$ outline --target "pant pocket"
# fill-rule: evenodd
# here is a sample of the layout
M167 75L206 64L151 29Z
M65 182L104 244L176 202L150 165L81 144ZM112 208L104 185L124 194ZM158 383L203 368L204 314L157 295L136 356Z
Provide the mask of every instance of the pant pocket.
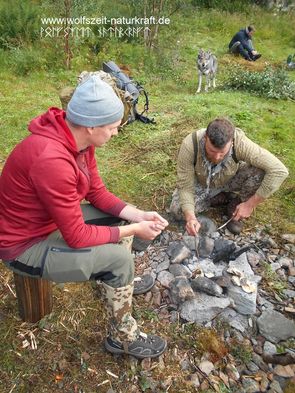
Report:
M44 256L42 278L53 281L58 283L63 282L75 282L88 281L93 271L94 260L93 261L91 249L74 249L58 247L50 247Z

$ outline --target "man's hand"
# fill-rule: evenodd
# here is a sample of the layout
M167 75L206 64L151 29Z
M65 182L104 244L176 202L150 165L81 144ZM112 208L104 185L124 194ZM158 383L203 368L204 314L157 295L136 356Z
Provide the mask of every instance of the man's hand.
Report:
M163 224L159 221L140 221L142 222L136 224L137 228L135 234L138 237L144 240L152 240L157 236L165 229L166 225Z
M121 238L129 236L134 235L144 240L152 240L157 236L165 229L166 225L163 223L159 221L142 221L139 223L135 223L118 227L119 231L119 236L120 240Z
M142 214L142 216L140 222L143 221L153 221L157 223L158 222L164 225L165 225L165 227L169 224L167 220L162 217L161 215L154 211L150 211L150 212L143 211Z
M260 203L264 201L264 198L261 197L256 194L254 194L254 195L247 200L248 201L243 202L237 206L233 214L233 216L234 220L238 221L250 217L255 207Z
M192 211L185 211L184 214L186 222L186 229L189 235L194 236L196 236L201 226L196 217L194 212Z
M187 221L186 222L186 229L189 235L194 236L196 236L197 235L199 230L201 226L197 219L195 218L196 219L191 219Z
M165 228L168 224L168 222L160 215L156 212L154 211L148 212L138 209L135 207L130 205L126 205L122 210L119 215L119 217L128 221L140 223L138 222L147 221L159 222L165 225Z
M244 202L238 205L237 206L233 214L233 217L235 221L244 220L242 219L250 217L254 209L248 202Z
M259 53L257 51L253 50L251 51L252 55L257 55Z

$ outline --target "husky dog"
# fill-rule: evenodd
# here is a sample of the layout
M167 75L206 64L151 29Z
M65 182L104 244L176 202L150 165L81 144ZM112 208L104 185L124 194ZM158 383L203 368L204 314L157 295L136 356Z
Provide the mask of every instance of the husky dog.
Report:
M198 86L197 93L200 93L201 89L202 79L202 75L206 75L206 82L205 89L206 93L208 90L208 86L210 89L211 85L211 81L212 79L212 84L214 89L216 86L215 82L215 78L217 70L217 59L215 55L214 55L209 51L206 52L201 49L200 50L197 59L197 65L199 78L198 81Z

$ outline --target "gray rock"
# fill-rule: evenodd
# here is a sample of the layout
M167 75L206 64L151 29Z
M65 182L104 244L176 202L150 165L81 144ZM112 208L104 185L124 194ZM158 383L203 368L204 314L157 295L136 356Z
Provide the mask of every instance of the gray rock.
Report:
M226 263L222 263L214 264L212 260L208 258L204 259L199 260L196 264L196 268L200 268L203 272L206 277L206 275L215 276L222 276L223 274L223 272L227 266L227 264Z
M263 361L263 358L259 355L257 353L253 352L252 355L252 360L261 370L265 372L269 371L268 368L267 364Z
M198 277L192 280L191 281L191 285L194 291L199 291L207 293L208 295L215 296L221 296L223 292L221 287L213 281L210 279L206 277Z
M273 343L277 343L282 340L287 340L288 338L295 337L295 323L287 318L282 314L274 310L265 310L262 314L257 320L257 322L260 334Z
M198 249L199 240L199 236L191 236L187 235L182 237L184 242L191 251L196 251L197 247Z
M214 247L212 257L214 263L216 263L222 260L223 261L228 262L236 249L236 245L233 241L220 238L221 239L216 239L214 242Z
M222 235L218 232L214 232L210 234L210 237L215 240L216 239L220 238L221 236Z
M248 264L247 253L243 253L237 258L233 261L230 261L229 266L229 268L235 268L244 273L246 277L249 277L254 275L254 273L249 263Z
M262 309L265 310L267 309L272 310L274 309L274 305L269 301L266 299L260 296L259 295L259 299L257 299L257 303L262 306Z
M250 378L242 377L242 384L245 391L245 393L256 393L260 391L260 387L258 382Z
M273 380L270 385L268 392L269 393L284 393L278 381L274 380Z
M170 283L174 278L174 277L170 272L166 271L162 271L158 274L157 279L161 284L164 287L169 289Z
M203 360L203 362L202 360L198 367L200 368L202 372L206 374L208 376L214 369L214 364L211 362L207 360Z
M289 268L293 266L293 260L291 258L285 257L280 257L278 261L282 267L284 267Z
M198 389L200 386L199 375L196 373L193 374L189 376L189 380L192 386L198 391Z
M288 297L291 298L295 298L295 290L291 290L287 289L283 291L283 294Z
M268 341L265 341L264 345L263 346L263 350L265 354L267 354L272 355L277 353L277 351L276 346L272 343Z
M173 310L171 311L170 312L170 319L171 323L175 323L179 321L179 313L177 311Z
M220 287L225 288L229 287L231 283L231 279L230 279L229 275L222 275L224 276L212 277L212 279L213 281L220 286Z
M202 235L209 235L212 233L216 232L217 228L215 224L212 220L205 216L201 215L200 214L197 218L199 222L201 225L199 232Z
M187 278L189 278L193 275L192 274L188 267L185 266L181 264L173 264L169 266L169 272L175 276L173 277L183 276Z
M195 322L200 324L205 323L210 321L214 318L224 309L230 305L230 300L227 298L223 298L213 297L203 293L196 293L196 298L185 302L181 305L180 310L180 316L184 319L188 321Z
M248 293L244 292L242 288L231 284L228 288L227 293L230 299L234 302L233 306L235 310L244 315L250 315L255 314L256 310L257 288L257 284L254 282L251 283L255 286L256 286L256 290L252 293Z
M281 267L280 263L276 262L274 262L270 264L271 270L274 272L281 268Z
M191 286L189 281L186 278L182 277L176 277L175 279L170 282L170 297L172 301L172 303L177 304L183 303L185 301L195 298L195 294Z
M198 251L198 256L201 258L205 258L209 257L212 253L214 248L214 240L210 238L207 236L201 236L199 240Z
M245 254L247 254L247 258L249 263L251 267L255 267L260 263L261 257L259 254L254 251L249 251Z
M266 247L273 248L277 248L278 246L276 242L270 237L263 237L265 238L261 239L262 244Z
M233 329L232 332L232 337L236 339L237 341L242 343L244 340L244 336L238 331Z
M171 242L167 249L167 253L170 257L171 261L171 263L180 263L187 258L190 258L192 254L190 250L183 242L178 241L176 242Z
M169 258L167 256L164 261L159 264L156 269L156 273L160 273L161 271L166 270L169 268L170 264Z
M282 268L278 269L276 272L277 274L280 278L281 279L285 281L287 281L288 276L287 275L284 269Z
M282 237L281 238L286 241L290 243L295 244L295 234L284 234L280 236Z
M247 364L247 369L253 373L254 373L258 372L260 368L259 368L254 362L250 361Z
M226 308L218 317L219 319L226 322L232 327L242 333L244 333L249 326L248 323L248 319L246 316L238 314L236 311L230 308Z
M181 359L180 362L180 366L183 371L190 371L192 370L192 366L190 362L187 358L183 358L185 359Z
M295 276L289 276L288 278L288 282L290 282L295 288Z

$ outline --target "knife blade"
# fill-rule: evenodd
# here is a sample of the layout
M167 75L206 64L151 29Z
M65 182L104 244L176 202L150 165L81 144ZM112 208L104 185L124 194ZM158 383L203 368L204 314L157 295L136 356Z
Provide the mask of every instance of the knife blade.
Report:
M223 228L230 222L233 220L233 217L232 217L229 219L223 224L217 228L217 231Z

